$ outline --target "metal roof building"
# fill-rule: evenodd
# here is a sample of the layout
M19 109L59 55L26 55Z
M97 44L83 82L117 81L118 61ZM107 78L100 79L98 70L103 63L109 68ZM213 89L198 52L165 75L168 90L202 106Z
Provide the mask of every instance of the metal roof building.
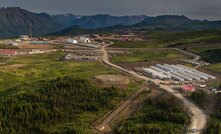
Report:
M153 76L154 77L158 78L162 80L168 79L170 78L162 73L156 71L150 68L143 68L144 72L145 72Z

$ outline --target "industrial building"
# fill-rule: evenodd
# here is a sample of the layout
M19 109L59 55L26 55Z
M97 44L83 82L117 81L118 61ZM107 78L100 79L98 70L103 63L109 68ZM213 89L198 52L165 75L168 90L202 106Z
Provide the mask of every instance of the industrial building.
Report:
M29 37L28 35L21 35L19 36L20 40L26 41L31 39Z
M13 56L18 54L19 53L15 50L9 49L3 49L5 50L0 50L0 55L5 56Z
M72 38L68 38L67 41L68 44L73 44L84 47L96 48L100 48L101 46L102 45L94 44L90 44L92 43L90 39L86 37L80 37L80 39L76 40L78 39Z
M153 75L151 76L162 80L164 80L169 79L169 77L160 72L154 70L150 68L144 68L144 70L143 68L144 72L150 75Z
M51 44L47 41L32 41L28 44L34 44L32 45L41 44L43 45L44 43L44 45Z
M80 42L85 43L91 43L91 40L89 38L85 37L81 36L83 37L80 37Z
M100 56L92 55L79 55L70 53L68 54L64 57L65 62L66 61L76 60L81 61L95 61L100 59L101 57Z
M70 38L68 40L67 38L67 43L73 44L77 44L78 42L76 39Z
M204 81L209 79L213 79L217 78L209 74L204 73L188 67L181 65L176 65L162 64L158 64L155 66L151 66L148 68L143 68L143 70L144 74L149 75L150 75L155 78L162 80L172 80L182 82L190 81L188 82L195 81Z
M101 46L102 45L92 44L77 44L80 46L93 48L100 48Z

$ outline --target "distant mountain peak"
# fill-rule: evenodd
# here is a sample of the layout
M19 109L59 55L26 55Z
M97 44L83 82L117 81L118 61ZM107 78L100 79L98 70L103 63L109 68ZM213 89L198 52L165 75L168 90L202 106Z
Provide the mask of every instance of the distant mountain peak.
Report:
M83 28L90 29L95 29L107 27L118 25L130 25L135 24L142 21L147 17L143 15L133 16L114 16L107 14L98 14L89 16L85 16L73 15L74 14L68 15L63 15L57 14L59 15L54 15L52 16L56 23L63 25L66 27L70 27L73 25L77 25Z
M29 32L29 26L31 25L32 27L33 35L40 35L48 33L57 31L62 29L62 27L54 22L52 18L48 14L44 13L39 14L30 12L19 7L10 7L6 8L1 8L0 11L0 37L15 37L21 34L28 34Z

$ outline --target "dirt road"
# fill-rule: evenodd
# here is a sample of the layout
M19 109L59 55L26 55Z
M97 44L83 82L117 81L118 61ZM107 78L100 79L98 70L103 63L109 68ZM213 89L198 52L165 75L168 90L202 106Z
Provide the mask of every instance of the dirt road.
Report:
M190 124L187 129L187 133L194 133L198 134L202 133L202 132L206 126L207 122L207 117L203 112L201 109L196 106L191 102L185 98L179 93L175 93L173 89L171 87L159 84L160 82L159 80L151 79L147 77L140 75L135 72L127 70L117 65L111 63L108 58L108 54L106 50L106 47L112 44L112 42L109 44L104 45L101 49L103 53L103 62L113 68L117 69L133 76L147 81L151 81L158 85L163 89L172 94L177 98L181 100L186 108L187 108L188 112L191 117L191 121ZM113 118L115 114L116 115L120 110L116 110L116 112L114 111L112 115L106 117L106 118L98 127L101 132L107 128L109 123Z
M138 95L146 89L145 85L144 87L143 87L138 90L125 101L121 104L114 110L103 120L101 124L96 127L97 130L104 132L108 132L110 131L109 124L113 118L114 118L123 110L135 99Z

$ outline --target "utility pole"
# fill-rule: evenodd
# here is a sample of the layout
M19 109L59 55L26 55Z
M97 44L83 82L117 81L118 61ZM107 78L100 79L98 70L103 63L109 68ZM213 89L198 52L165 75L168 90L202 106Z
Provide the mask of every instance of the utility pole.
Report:
M32 28L30 24L29 25L29 38L32 38Z

